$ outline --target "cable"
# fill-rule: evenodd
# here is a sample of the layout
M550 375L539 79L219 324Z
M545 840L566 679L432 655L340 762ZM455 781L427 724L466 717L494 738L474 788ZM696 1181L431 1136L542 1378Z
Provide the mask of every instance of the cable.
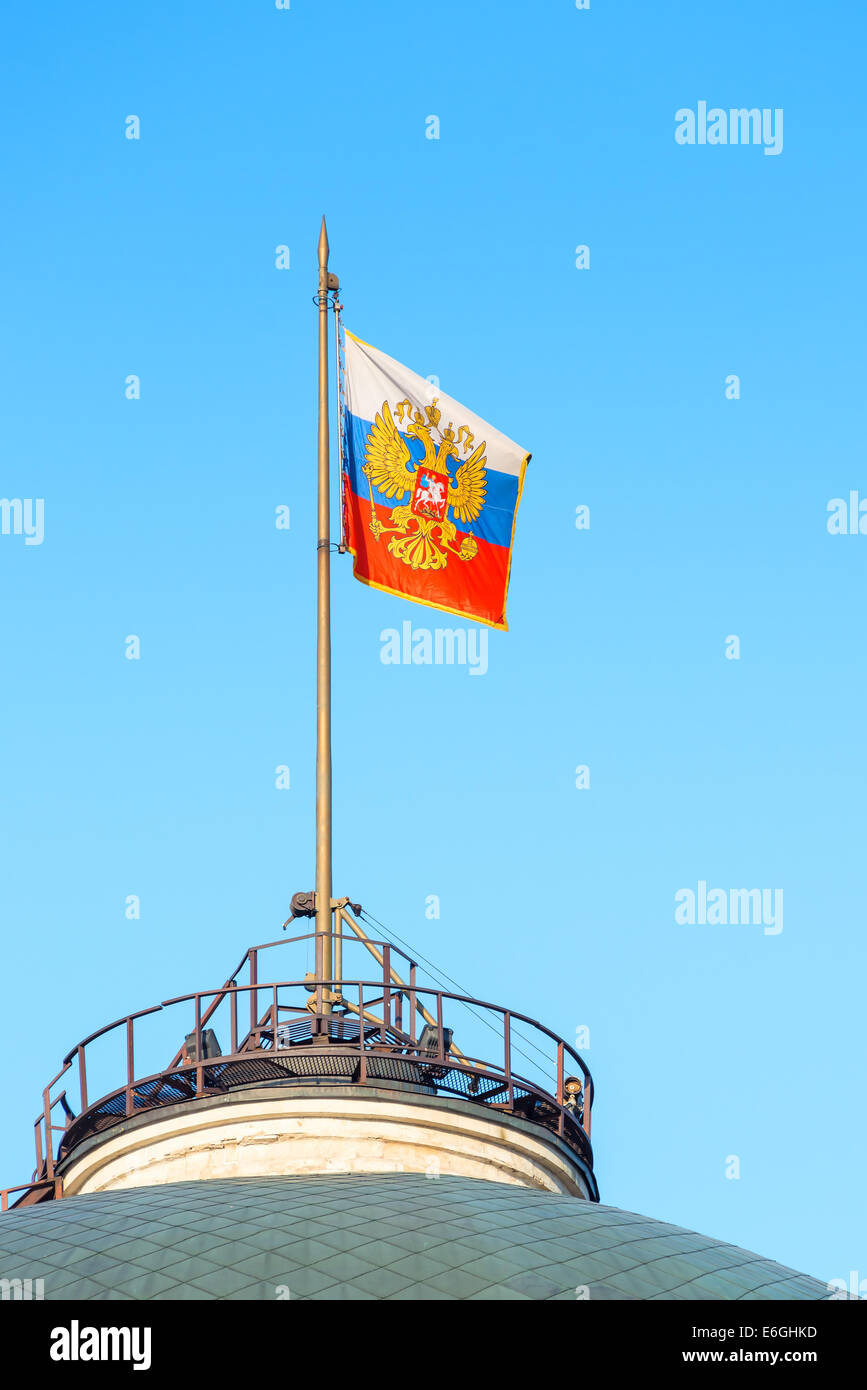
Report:
M380 929L389 939L394 938L392 945L399 942L410 950L415 958L425 963L435 979L444 980L453 985L463 995L469 994L469 990L435 966L409 943L367 911L363 909L361 913L362 918ZM511 1030L518 1036L542 1058L549 1068L552 1061L536 1044L513 1025ZM481 1022L499 1037L503 1035L489 1020L463 1001L459 1001ZM539 1065L520 1048L513 1044L514 1050L534 1065Z

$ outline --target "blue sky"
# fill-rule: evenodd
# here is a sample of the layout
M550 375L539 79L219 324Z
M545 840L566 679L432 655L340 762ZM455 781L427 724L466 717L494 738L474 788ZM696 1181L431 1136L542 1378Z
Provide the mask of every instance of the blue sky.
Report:
M312 887L315 577L315 245L324 210L349 326L533 450L516 535L507 634L491 633L485 678L458 667L382 665L380 632L405 621L435 629L441 616L354 584L348 559L334 562L335 883L474 992L540 1018L569 1039L586 1024L598 1094L593 1133L602 1200L729 1239L825 1279L867 1273L863 1182L865 648L863 606L867 537L827 534L827 502L867 486L864 458L864 19L849 4L731 3L722 8L591 2L420 6L328 0L175 6L157 0L145 7L25 6L5 20L0 495L45 500L44 543L0 534L3 1014L1 1183L26 1181L41 1089L78 1038L125 1012L223 979L248 944L276 937L293 891ZM784 148L677 145L674 112L699 103L784 110ZM703 880L713 887L784 889L784 929L676 924L674 894ZM141 921L124 919L126 895L141 896ZM141 636L141 660L124 659L127 635ZM277 505L291 506L291 529L274 528ZM278 764L292 768L289 791L274 788ZM128 375L141 377L141 400L124 398ZM575 530L576 506L590 506L590 530ZM124 138L127 115L140 116L141 139ZM590 245L590 270L575 269L577 245ZM576 765L590 766L590 789L575 789ZM427 895L440 897L440 920L425 918ZM275 269L275 247L286 244L291 269Z

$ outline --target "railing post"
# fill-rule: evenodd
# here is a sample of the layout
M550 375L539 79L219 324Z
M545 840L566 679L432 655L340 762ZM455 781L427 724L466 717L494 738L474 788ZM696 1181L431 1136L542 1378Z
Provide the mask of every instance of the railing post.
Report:
M565 1133L564 1096L564 1042L559 1038L557 1048L557 1089L556 1096L559 1108L558 1119L558 1133L562 1138Z
M195 1025L196 1047L196 1086L197 1098L202 1096L204 1088L204 1075L202 1051L201 1006L201 996L198 992L195 996Z
M50 1101L48 1087L43 1091L43 1115L45 1127L45 1155L46 1177L53 1180L54 1174L53 1143L50 1110Z
M410 1040L413 1045L416 1041L416 1028L417 1000L415 987L416 977L416 966L415 962L410 962L410 989L409 998L410 1020Z
M82 1113L88 1108L86 1070L85 1055L85 1049L80 1043L77 1050L79 1069L79 1075L80 1097Z
M237 986L233 985L230 996L230 1049L233 1055L238 1052L238 1043L237 1004Z
M391 1001L391 993L390 986L391 978L390 955L390 946L386 943L383 949L384 983L383 996L383 1021L380 1031L380 1041L384 1047L387 1041L386 1030L390 1025Z
M359 1080L362 1085L367 1085L367 1063L364 1026L365 1018L364 1014L363 983L358 981L359 1003L359 1039L360 1057Z
M132 1084L134 1077L134 1052L133 1019L129 1016L126 1021L127 1082L125 1100L125 1109L127 1116L132 1115L134 1110Z
M257 967L257 959L258 953L256 949L252 949L249 954L250 964L250 1032L254 1034L257 1028L258 1007L257 1003L258 991L256 987L258 982Z
M35 1142L37 1161L36 1175L41 1175L44 1163L42 1144L42 1116L35 1123L34 1127L35 1135Z
M514 1109L514 1094L512 1078L510 1049L511 1049L510 1037L511 1027L509 1011L505 1011L503 1016L504 1026L504 1064L508 1089L508 1098L510 1110Z
M440 991L437 991L437 1021L438 1043L438 1060L445 1062L445 1052L443 1032L443 1020L442 995Z

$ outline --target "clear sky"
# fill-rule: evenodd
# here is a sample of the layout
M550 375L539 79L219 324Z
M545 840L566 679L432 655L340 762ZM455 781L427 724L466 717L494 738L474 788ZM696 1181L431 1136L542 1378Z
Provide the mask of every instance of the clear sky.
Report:
M569 1039L586 1024L598 1094L593 1133L602 1200L734 1241L825 1279L867 1275L864 1187L865 587L867 536L828 534L827 502L867 486L864 443L864 16L850 3L735 0L721 7L608 1L415 5L314 0L68 6L54 1L11 11L4 22L0 495L45 501L42 544L0 534L2 781L2 1184L27 1180L41 1089L78 1038L128 1011L224 979L249 944L278 936L293 890L312 888L315 581L315 245L324 211L349 326L533 451L517 528L507 633L490 633L488 671L381 663L383 629L450 621L354 583L348 558L334 562L335 883L475 993L540 1018ZM675 922L675 893L710 888L784 890L783 929ZM783 146L677 143L675 112L697 106L783 110ZM290 506L290 530L275 528L277 506Z

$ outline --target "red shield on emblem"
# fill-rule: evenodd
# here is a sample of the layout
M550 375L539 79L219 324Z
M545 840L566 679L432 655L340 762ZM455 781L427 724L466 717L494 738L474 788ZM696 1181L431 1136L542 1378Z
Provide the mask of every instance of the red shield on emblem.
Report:
M448 491L450 480L448 475L422 466L417 469L415 486L411 503L411 510L414 514L441 522L445 517L448 504Z

